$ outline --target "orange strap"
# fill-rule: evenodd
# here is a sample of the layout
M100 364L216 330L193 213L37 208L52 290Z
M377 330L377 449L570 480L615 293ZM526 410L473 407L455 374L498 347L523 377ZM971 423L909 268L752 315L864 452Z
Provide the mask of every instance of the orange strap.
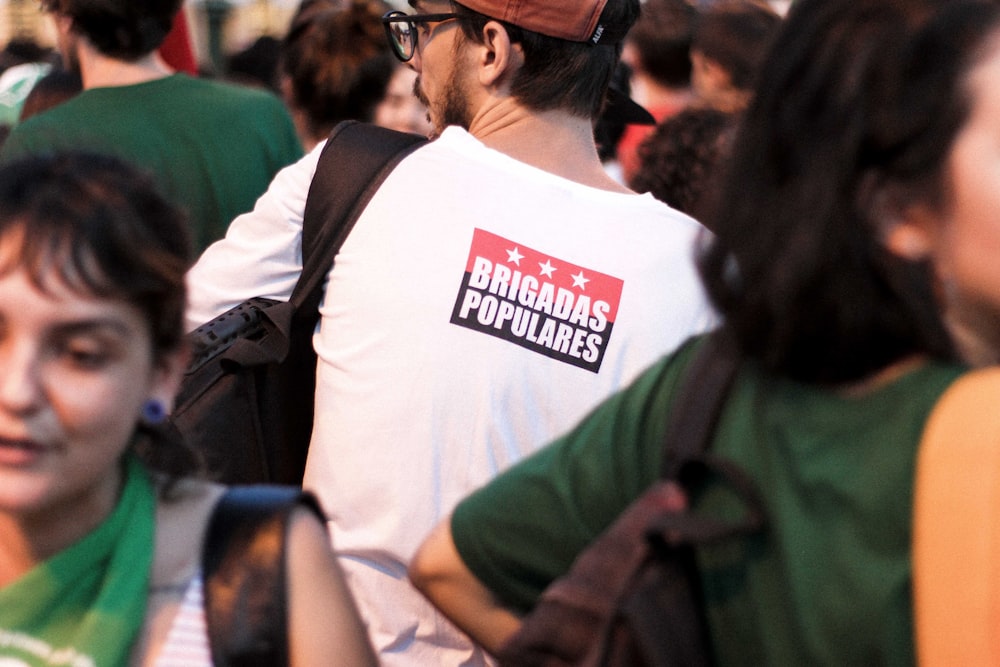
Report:
M919 663L925 667L964 665L1000 665L1000 368L991 368L968 373L955 382L944 394L931 413L921 441L916 474L913 557L915 625Z

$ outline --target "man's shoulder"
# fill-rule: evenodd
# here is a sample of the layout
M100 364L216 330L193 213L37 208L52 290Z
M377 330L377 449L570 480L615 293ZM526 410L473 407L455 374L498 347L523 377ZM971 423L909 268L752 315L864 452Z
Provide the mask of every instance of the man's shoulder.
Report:
M185 74L175 74L170 79L170 83L177 91L196 96L210 98L218 102L237 104L248 104L270 106L281 103L280 98L274 93L265 89L221 80L190 76Z
M83 92L56 106L34 115L15 125L0 149L0 162L5 162L39 150L61 147L63 138L75 145L75 141L68 138L75 136L79 128L87 126L95 122L89 99L85 97Z

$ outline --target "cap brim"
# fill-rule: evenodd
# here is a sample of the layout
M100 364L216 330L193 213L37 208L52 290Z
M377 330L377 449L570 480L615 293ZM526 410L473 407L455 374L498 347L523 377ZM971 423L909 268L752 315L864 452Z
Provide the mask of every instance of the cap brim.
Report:
M604 116L627 124L650 125L656 125L656 120L647 110L621 91L614 87L609 87L607 96L606 106L604 110Z

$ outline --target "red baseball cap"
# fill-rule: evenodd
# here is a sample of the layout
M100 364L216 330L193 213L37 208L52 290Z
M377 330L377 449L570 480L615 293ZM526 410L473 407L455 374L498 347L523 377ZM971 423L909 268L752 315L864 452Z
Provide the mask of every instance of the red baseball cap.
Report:
M460 4L482 14L543 35L578 42L588 42L594 44L612 44L621 40L630 26L614 26L601 22L601 14L608 0L460 0Z

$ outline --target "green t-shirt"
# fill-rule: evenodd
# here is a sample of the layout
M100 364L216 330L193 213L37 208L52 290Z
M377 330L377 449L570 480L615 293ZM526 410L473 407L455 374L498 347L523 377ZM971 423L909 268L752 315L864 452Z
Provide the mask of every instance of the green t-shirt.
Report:
M937 397L964 371L960 367L929 363L876 390L853 398L816 387L767 377L748 364L739 372L719 421L712 448L750 473L762 494L770 526L764 535L698 553L718 664L793 665L910 664L914 663L910 585L910 520L915 454L924 423ZM568 570L575 556L655 480L659 470L666 419L678 382L698 343L692 340L674 354L658 362L631 385L602 404L567 435L507 471L458 505L451 520L455 543L464 562L506 604L519 611L529 610L548 583ZM692 503L696 511L728 516L739 510L728 491L718 484L702 489Z
M194 249L199 251L222 236L234 217L251 209L278 170L300 158L303 152L288 112L279 98L262 90L177 74L137 85L91 88L51 109L15 126L0 152L0 161L5 162L30 154L71 149L83 149L116 155L153 173L166 195L190 214Z

